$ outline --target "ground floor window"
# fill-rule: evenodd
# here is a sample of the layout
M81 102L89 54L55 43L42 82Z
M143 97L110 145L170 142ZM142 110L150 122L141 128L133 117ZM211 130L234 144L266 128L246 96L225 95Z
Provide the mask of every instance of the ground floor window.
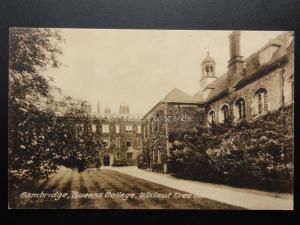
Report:
M127 160L131 160L133 155L132 153L127 153Z
M120 155L119 151L116 155L116 159L119 160L120 160Z
M220 110L219 117L219 122L222 123L223 123L228 120L229 114L229 109L228 105L223 105Z
M238 120L242 119L246 117L245 99L241 97L237 99L234 106L235 118L237 120Z
M212 109L208 114L208 121L209 125L214 123L215 121L215 113Z
M260 88L255 92L253 100L253 113L254 115L261 114L268 111L268 102L267 93L266 89L262 88Z

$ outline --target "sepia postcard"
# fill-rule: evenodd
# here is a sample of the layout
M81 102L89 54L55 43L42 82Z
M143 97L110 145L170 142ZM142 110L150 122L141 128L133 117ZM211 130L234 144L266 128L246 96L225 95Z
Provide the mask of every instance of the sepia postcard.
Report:
M9 60L8 183L8 208L13 209L157 209L238 210L293 210L294 162L294 31L195 30L94 29L36 28L14 27L9 29Z

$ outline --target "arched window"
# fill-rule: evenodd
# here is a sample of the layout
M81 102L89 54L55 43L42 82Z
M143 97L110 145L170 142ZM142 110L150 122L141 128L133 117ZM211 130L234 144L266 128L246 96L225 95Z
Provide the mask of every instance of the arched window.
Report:
M241 97L239 97L235 102L234 106L234 110L235 120L239 120L245 118L246 114L245 101L245 99Z
M209 110L208 117L208 123L209 125L215 123L215 113L212 109L210 112Z
M264 88L260 88L255 92L253 100L253 115L258 115L268 111L268 103L267 90Z
M224 105L220 108L219 117L219 122L222 123L223 123L228 120L229 116L229 109L228 105L224 104L226 105Z

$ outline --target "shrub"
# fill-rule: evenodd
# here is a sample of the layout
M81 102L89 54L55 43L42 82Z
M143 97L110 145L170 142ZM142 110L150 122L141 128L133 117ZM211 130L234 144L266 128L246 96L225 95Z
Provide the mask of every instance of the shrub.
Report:
M140 169L147 169L149 166L149 158L147 152L143 150L138 156L137 159L137 167Z
M172 143L170 160L170 170L177 176L213 182L222 183L239 186L265 189L275 191L291 191L293 182L293 114L293 106L288 106L277 111L270 113L251 122L243 121L234 125L228 123L224 125L212 124L212 128L200 128L195 132L188 132L173 134L170 135L169 139Z

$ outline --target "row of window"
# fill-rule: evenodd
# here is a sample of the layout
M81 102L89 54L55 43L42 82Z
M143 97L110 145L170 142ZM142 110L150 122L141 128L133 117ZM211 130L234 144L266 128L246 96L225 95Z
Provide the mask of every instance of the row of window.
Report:
M103 138L102 141L104 142L105 148L110 148L111 146L111 139L109 138ZM117 137L115 140L116 149L117 148L121 148L121 139ZM128 149L132 148L133 144L132 140L126 140L125 144ZM138 140L138 144L141 148L142 144L142 141L140 140Z
M127 153L126 156L127 160L132 160L133 156L133 153ZM121 159L121 155L118 151L116 154L116 160L120 160Z
M264 88L259 88L255 93L252 100L251 111L253 116L256 116L268 111L268 91ZM294 102L294 74L290 74L284 81L283 88L283 104L289 104ZM238 97L233 106L233 116L234 120L239 120L246 117L246 102L244 97ZM229 118L229 104L224 104L219 111L219 122L223 124L225 120ZM208 120L209 124L216 122L216 115L215 111L211 110L208 114Z
M110 125L108 124L102 124L102 133L110 133ZM133 126L131 125L125 125L125 131L128 132L132 132L133 130ZM115 131L116 133L120 133L120 125L115 125ZM141 133L141 127L139 124L137 127L137 133ZM93 125L92 129L94 133L95 131L96 133L96 125Z
M255 116L262 114L268 111L268 98L267 91L265 88L261 88L256 91L254 96L253 99L252 111L252 115ZM238 120L242 119L246 117L246 102L244 98L243 97L239 97L235 102L233 108L234 120ZM222 123L227 120L229 119L229 115L230 113L228 104L225 104L220 108L219 113L219 122ZM208 114L208 120L209 124L216 122L216 114L214 110L210 110Z

